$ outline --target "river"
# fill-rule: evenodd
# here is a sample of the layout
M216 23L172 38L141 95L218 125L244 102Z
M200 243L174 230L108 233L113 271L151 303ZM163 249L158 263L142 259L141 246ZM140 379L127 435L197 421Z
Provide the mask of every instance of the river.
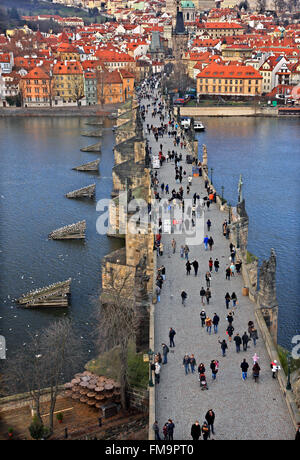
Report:
M97 127L84 125L88 120L84 118L39 117L0 119L1 221L1 266L0 335L5 335L8 360L18 348L28 341L28 332L35 333L40 329L47 326L55 319L67 314L74 322L76 333L84 345L85 354L84 358L85 362L95 354L92 335L96 325L97 302L101 286L101 258L114 249L120 247L120 241L96 233L96 221L99 214L96 210L96 201L102 198L109 198L112 187L112 167L114 163L113 153L114 137L110 119L104 122L101 153L82 153L79 148L95 143L100 139L80 136L80 132L89 129L93 131ZM20 309L12 300L35 288L42 287L55 282L65 280L72 277L71 294L71 305L68 310L62 309ZM48 233L55 229L85 219L87 225L85 241L56 241L48 240ZM66 198L65 193L96 182L96 200L79 200ZM99 174L73 171L71 168L100 157Z
M271 248L275 249L277 256L277 293L279 308L278 343L291 350L291 341L293 336L300 333L300 264L299 260L300 248L300 221L299 217L300 201L299 176L300 170L300 119L235 117L220 118L203 117L202 120L206 128L205 132L197 134L200 152L203 143L207 145L209 176L213 167L213 183L220 195L224 185L224 196L233 206L237 204L239 174L243 176L243 194L249 219L248 250L259 257L260 262L269 257Z
M98 215L95 204L98 199L110 197L112 182L111 172L114 161L113 156L114 137L111 129L112 123L107 120L103 129L102 150L101 154L80 152L81 147L94 143L98 140L80 136L80 131L96 127L87 127L85 118L44 117L14 118L0 119L1 221L1 254L0 334L6 337L8 360L28 339L28 332L34 333L50 324L53 320L66 314L74 320L75 330L85 349L84 361L94 356L95 352L92 333L96 325L97 302L101 286L101 258L122 243L118 240L109 238L96 232L96 222ZM298 178L300 167L299 147L300 143L300 120L264 118L202 118L207 131L197 134L199 144L206 143L208 150L208 166L213 168L213 182L219 192L224 184L224 198L236 205L239 174L242 173L244 184L243 191L250 220L249 231L249 250L261 259L269 257L271 246L275 248L278 260L277 280L279 307L279 343L291 350L291 339L300 329L300 293L299 282L300 224L298 216L299 202ZM73 279L71 289L71 305L68 310L48 309L27 310L18 308L13 300L27 291L69 278ZM48 241L49 231L83 219L87 222L86 241ZM68 200L64 195L68 192L96 181L96 200ZM97 158L101 158L99 175L71 171L73 167Z

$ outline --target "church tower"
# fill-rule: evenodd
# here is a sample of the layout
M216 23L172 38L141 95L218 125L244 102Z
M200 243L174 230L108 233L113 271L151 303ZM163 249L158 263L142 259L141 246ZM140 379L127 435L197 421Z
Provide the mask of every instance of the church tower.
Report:
M187 51L188 37L188 33L184 25L183 12L181 11L179 6L177 6L176 20L172 35L172 42L173 54L176 61L182 60L183 54ZM180 4L178 1L178 5Z

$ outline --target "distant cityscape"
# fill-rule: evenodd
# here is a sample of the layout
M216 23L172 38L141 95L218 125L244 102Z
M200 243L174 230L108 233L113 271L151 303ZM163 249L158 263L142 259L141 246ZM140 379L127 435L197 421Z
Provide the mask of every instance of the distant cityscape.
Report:
M62 17L55 14L41 14L30 16L19 14L18 8L7 10L8 16L19 20L22 25L7 29L0 36L0 106L49 107L87 106L122 103L133 96L134 88L149 75L163 73L173 69L173 76L166 89L180 105L194 105L206 100L225 101L261 101L271 104L297 104L300 96L300 46L299 5L297 1L287 2L258 0L258 2L210 1L146 1L53 0L53 4L76 7L78 12L86 10L93 14L103 14L101 23L86 24L83 17ZM176 73L176 67L180 62L180 79ZM59 31L54 32L55 27L59 27Z

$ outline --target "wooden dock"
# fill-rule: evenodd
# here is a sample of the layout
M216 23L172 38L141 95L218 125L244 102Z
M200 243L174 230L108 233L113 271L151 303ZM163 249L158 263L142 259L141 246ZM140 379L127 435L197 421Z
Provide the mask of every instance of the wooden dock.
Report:
M62 227L51 232L48 236L49 239L57 240L72 239L85 239L85 237L86 221L84 220L73 224Z
M86 147L81 148L80 151L85 152L101 152L101 142L98 142L96 143Z
M96 184L91 184L91 185L72 191L66 194L66 197L71 199L72 198L94 198L95 194L95 192Z
M49 307L68 307L69 305L71 278L67 280L62 282L55 283L45 287L35 290L31 291L26 294L23 294L16 302L26 308Z
M81 136L92 137L102 137L102 130L97 130L95 131L85 131L81 132Z
M97 159L97 160L81 165L77 167L72 168L73 170L82 171L98 171L99 163L100 163L100 159Z

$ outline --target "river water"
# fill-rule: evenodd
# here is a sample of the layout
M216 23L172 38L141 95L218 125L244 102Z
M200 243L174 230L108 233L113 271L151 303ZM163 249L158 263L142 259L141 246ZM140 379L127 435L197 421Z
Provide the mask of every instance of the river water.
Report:
M112 123L107 120L103 129L102 150L101 154L80 152L81 147L95 143L98 139L79 136L81 131L96 128L85 126L85 118L62 118L26 117L0 119L1 223L1 254L0 334L6 337L8 359L28 340L28 330L32 333L50 324L53 320L66 314L74 320L75 329L85 348L85 361L95 354L92 334L96 325L97 302L101 285L101 260L103 256L120 246L121 242L96 233L97 214L94 200L67 200L64 195L68 192L96 182L96 200L111 197L114 136L111 129ZM300 227L298 215L299 203L298 179L300 167L300 124L298 120L285 120L253 118L202 118L207 132L197 134L200 144L207 143L209 167L213 167L213 181L219 192L224 184L224 197L236 205L239 174L243 174L244 186L243 190L250 219L249 232L249 249L261 259L269 256L271 247L275 248L278 257L279 343L291 349L291 339L300 329L299 305L300 301L299 279ZM28 310L17 308L13 300L27 291L69 278L73 279L71 289L71 307L67 310ZM86 241L50 241L47 237L50 231L83 219L87 222ZM73 167L97 158L101 158L99 175L72 171Z
M101 286L101 258L114 249L120 247L120 241L96 233L96 221L99 214L96 210L96 201L110 196L112 185L113 148L114 140L111 121L106 120L103 130L102 153L82 153L79 148L95 143L101 139L80 136L80 132L84 130L94 131L97 127L84 125L89 120L82 118L29 117L0 119L1 223L1 268L0 333L6 337L7 355L8 360L18 348L28 341L28 331L32 333L50 324L53 320L66 314L74 320L76 332L82 341L85 352L85 361L92 357L95 352L92 337L96 324L95 318L98 308L97 301ZM65 280L72 277L71 294L71 306L67 309L44 309L27 310L18 308L11 299L17 298L32 289L45 286L54 282ZM87 225L85 242L79 241L56 241L48 240L48 234L55 229L85 219ZM96 182L96 200L75 200L66 198L65 193ZM73 171L72 167L94 160L100 158L99 174Z
M260 262L269 257L271 248L275 249L277 256L277 294L279 305L278 343L291 350L291 338L300 332L300 221L299 217L300 201L299 176L300 172L300 119L254 118L243 117L217 118L203 117L202 120L206 128L205 132L197 134L200 155L202 143L207 144L209 176L211 176L210 168L213 168L213 183L221 196L221 187L224 186L224 197L233 205L237 205L239 174L243 176L243 194L249 219L248 250L259 257Z

